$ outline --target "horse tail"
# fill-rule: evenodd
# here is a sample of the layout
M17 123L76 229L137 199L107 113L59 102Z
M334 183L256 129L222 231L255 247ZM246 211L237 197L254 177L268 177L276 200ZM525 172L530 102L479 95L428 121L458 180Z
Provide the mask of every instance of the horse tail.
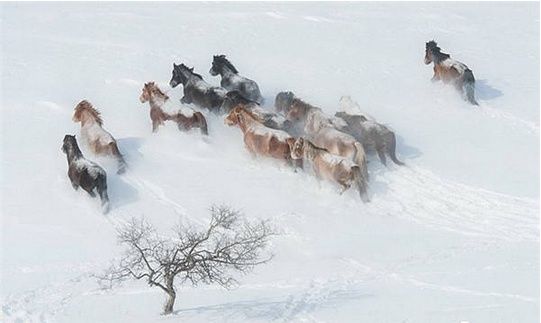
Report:
M361 167L357 166L353 166L352 169L354 182L358 189L361 200L365 203L370 202L367 191L367 183L362 173Z
M108 213L109 209L109 200L107 192L107 184L106 175L107 174L103 173L98 175L97 182L97 190L101 200L102 210L104 214Z
M201 133L204 135L208 135L208 128L206 120L204 116L201 112L195 112L194 115L200 127Z
M467 100L472 104L475 105L479 105L477 101L476 102L474 94L475 86L475 79L471 70L470 69L466 69L464 73L463 80L463 86L466 96Z
M118 163L118 167L117 174L121 174L125 172L127 165L122 155L119 150L116 142L113 142L109 145L111 145L111 149L113 154L117 159Z
M388 137L388 141L389 141L387 145L387 152L394 163L398 165L405 165L405 163L398 160L396 156L396 137L394 133L393 132L389 132Z
M369 176L367 168L367 164L365 152L363 146L357 141L353 143L355 150L354 161L361 169L363 176L363 177L367 182L369 178Z

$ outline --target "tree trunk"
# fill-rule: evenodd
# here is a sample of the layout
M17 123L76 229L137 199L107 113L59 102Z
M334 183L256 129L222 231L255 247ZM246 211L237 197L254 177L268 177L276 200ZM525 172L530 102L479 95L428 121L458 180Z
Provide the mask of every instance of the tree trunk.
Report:
M167 294L168 296L167 300L164 306L164 315L171 314L173 311L173 309L176 297L176 293L174 290L170 290Z

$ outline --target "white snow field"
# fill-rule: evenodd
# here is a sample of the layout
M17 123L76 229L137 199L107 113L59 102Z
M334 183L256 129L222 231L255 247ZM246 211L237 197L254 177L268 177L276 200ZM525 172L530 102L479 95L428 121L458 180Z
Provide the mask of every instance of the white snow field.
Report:
M1 14L1 284L1 322L452 322L490 323L539 322L539 3L409 3L1 3ZM371 203L363 204L353 190L340 196L336 187L266 159L253 159L244 148L240 129L224 126L223 118L207 113L210 135L204 140L197 130L182 134L170 123L152 135L148 107L138 100L144 81L157 81L179 107L183 88L168 88L173 62L191 65L211 84L219 85L219 78L208 75L213 55L226 54L242 74L257 81L266 100L266 109L271 109L277 92L287 90L334 115L341 95L350 95L368 113L392 128L398 136L398 157L408 165L383 167L374 155L369 157ZM276 257L238 280L240 284L230 291L214 285L179 286L174 315L160 316L165 294L141 281L129 281L114 289L102 290L93 275L101 273L122 250L116 243L115 227L132 217L145 217L166 234L178 222L203 225L209 220L209 206L225 203L243 211L248 219L270 219L281 234L273 238L269 249ZM67 161L60 149L64 134L79 134L79 126L71 121L73 109L80 100L89 99L102 113L105 128L115 136L130 168L124 175L116 175L114 161L83 152L107 169L111 212L103 216L98 200L72 188L67 177ZM469 106L451 86L431 82L432 66L423 65L425 42L434 38L444 51L474 70L479 107Z

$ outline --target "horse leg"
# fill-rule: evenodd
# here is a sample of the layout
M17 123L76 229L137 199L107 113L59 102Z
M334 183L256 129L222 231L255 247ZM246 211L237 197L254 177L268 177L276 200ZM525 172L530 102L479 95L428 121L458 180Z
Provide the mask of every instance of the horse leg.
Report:
M90 196L94 198L96 195L93 190L95 188L93 187L84 187L83 185L83 188Z
M125 172L126 167L126 163L122 155L119 150L117 145L116 142L109 143L110 151L117 159L118 167L117 174L121 174Z
M436 82L436 81L440 80L440 76L439 75L438 70L435 65L433 69L434 70L434 74L431 80L432 82Z
M384 147L380 146L379 145L376 149L378 156L382 164L386 166L386 159Z
M349 189L350 186L346 184L342 183L338 183L340 184L340 188L339 195L342 195L345 191Z
M106 177L104 174L104 176L100 176L98 177L97 190L101 200L101 202L103 213L107 213L109 210L109 200L107 192L107 188Z
M152 122L152 131L153 133L157 132L157 130L159 126L159 122L154 120Z

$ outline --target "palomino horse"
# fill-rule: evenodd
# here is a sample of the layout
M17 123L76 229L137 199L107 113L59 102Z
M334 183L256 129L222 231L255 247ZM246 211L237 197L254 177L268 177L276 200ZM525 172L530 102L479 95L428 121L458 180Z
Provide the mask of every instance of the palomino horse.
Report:
M238 90L241 94L241 95L252 101L262 104L263 100L260 90L256 82L240 75L239 75L237 70L224 55L217 55L213 57L212 67L208 72L213 76L221 75L221 86L229 91Z
M269 128L260 123L254 115L246 109L239 105L233 109L225 119L225 123L230 126L238 125L244 136L244 142L247 149L253 156L269 156L284 161L289 165L296 166L292 160L287 139L293 138L289 134L283 131Z
M295 97L285 99L282 97L277 108L286 112L286 119L299 124L302 124L305 135L318 147L324 148L333 154L349 158L358 165L361 169L363 177L362 181L368 181L368 174L366 157L363 146L352 136L336 129L328 117L318 108L310 105Z
M94 108L90 102L83 100L75 107L73 118L73 122L81 122L81 131L82 139L95 155L112 155L117 159L118 165L118 169L117 173L120 174L124 172L126 167L126 164L124 159L118 148L116 141L111 134L102 128L103 121L98 110Z
M432 40L426 43L424 63L427 65L433 62L434 64L434 76L432 77L432 81L442 80L445 83L452 83L458 91L464 94L467 100L474 105L478 105L474 95L475 79L471 70L466 65L451 58L449 54L442 53L436 42Z
M169 99L169 97L161 91L157 85L153 82L149 82L144 85L139 99L142 103L149 102L150 108L150 116L152 123L153 132L156 132L159 125L163 125L165 120L170 120L176 122L180 131L188 130L195 128L200 128L202 134L207 135L208 133L206 118L200 112L196 112L191 109L186 108L186 113L179 111L174 114L170 114L163 111L162 107Z
M291 151L291 157L294 159L303 159L303 165L311 165L314 172L317 178L329 180L338 183L342 188L340 195L354 184L359 191L362 202L369 202L367 194L367 187L366 182L363 178L360 167L349 159L329 153L326 149L318 147L308 140L301 137L296 140L292 138L287 140Z
M203 80L202 76L193 72L193 68L189 68L183 64L178 65L173 64L172 78L169 85L174 88L179 84L183 84L183 91L184 95L180 102L187 104L192 103L199 107L208 109L215 112L218 112L228 91L221 87L216 87L212 86Z
M107 184L106 173L104 169L95 163L84 158L77 144L75 136L69 135L65 135L61 149L66 154L68 163L68 176L74 189L77 190L81 186L90 196L95 197L94 189L99 195L101 200L103 213L107 213L109 209L109 200L107 192Z

